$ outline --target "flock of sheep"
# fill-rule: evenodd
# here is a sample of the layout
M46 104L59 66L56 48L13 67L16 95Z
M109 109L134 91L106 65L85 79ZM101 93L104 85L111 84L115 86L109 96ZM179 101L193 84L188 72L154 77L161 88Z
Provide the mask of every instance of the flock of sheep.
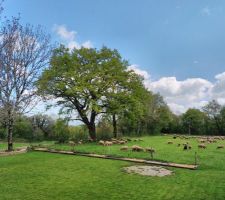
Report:
M176 144L178 148L179 147L182 147L184 151L185 150L190 150L192 149L192 145L186 140L193 139L197 140L199 149L206 149L208 145L212 143L216 143L219 141L225 140L225 136L210 136L206 137L200 136L190 136L174 135L171 140L167 141L166 143L169 145ZM115 144L118 145L125 145L120 147L120 150L123 151L143 152L147 152L151 154L152 158L153 157L153 153L156 153L156 150L154 148L150 147L142 147L138 145L128 146L124 146L129 142L137 142L144 141L141 139L133 139L129 138L123 139L117 139L113 138L109 141L110 140L103 141L105 140L101 140L97 143L100 145L105 146L111 146ZM215 147L218 149L224 149L224 145L220 143ZM69 140L69 145L73 146L73 148L76 144L74 142L70 141ZM185 142L183 143L176 143L178 142L174 139L180 139L179 142L183 140L185 140ZM83 141L79 141L77 144L83 144Z
M108 146L110 146L114 144L125 144L129 141L144 141L141 139L134 139L132 140L128 138L129 139L113 139L115 138L111 139L111 141L105 141L101 140L99 141L99 145ZM151 147L144 148L140 146L136 145L134 145L130 147L126 146L123 146L119 149L122 151L126 151L131 150L137 152L144 152L155 153L155 149L154 149Z
M177 139L178 138L184 140L192 139L196 139L198 143L198 148L201 149L206 149L209 144L213 143L217 143L218 141L225 140L225 136L212 136L208 137L192 136L185 136L175 135L174 134L173 139ZM129 138L125 139L112 139L109 141L105 141L101 140L97 143L100 145L107 146L111 146L115 144L119 144L123 145L130 141L144 141L141 139L132 139ZM146 147L146 148L136 145L134 145L130 147L128 146L123 146L119 149L122 151L126 151L130 150L134 152L146 152L151 153L151 154L156 152L154 148L150 147ZM183 150L188 150L192 149L192 147L187 140L186 142L182 144L180 143L176 143L178 147L182 146L183 148ZM219 149L224 149L224 145L220 144L218 144L216 148ZM168 143L166 144L174 144L175 142L171 140L166 142Z
M198 144L198 148L201 149L206 149L208 144L215 143L216 143L221 140L225 140L225 136L210 136L206 137L190 136L189 137L183 136L179 136L175 135L174 137L173 135L173 139L174 139L178 138L187 140L191 138L196 139L197 139ZM192 146L187 142L186 142L182 144L184 150L188 150L192 148ZM217 149L224 149L224 145L220 145L222 144L218 145L217 144ZM173 141L168 141L167 144L173 144ZM178 147L182 145L179 142L177 145Z

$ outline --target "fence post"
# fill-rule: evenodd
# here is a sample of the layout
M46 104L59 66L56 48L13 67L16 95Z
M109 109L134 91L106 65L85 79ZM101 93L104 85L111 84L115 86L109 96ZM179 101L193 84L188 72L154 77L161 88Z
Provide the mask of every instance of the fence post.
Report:
M150 151L151 158L153 161L153 153L154 152Z
M195 165L197 165L197 152L195 150Z

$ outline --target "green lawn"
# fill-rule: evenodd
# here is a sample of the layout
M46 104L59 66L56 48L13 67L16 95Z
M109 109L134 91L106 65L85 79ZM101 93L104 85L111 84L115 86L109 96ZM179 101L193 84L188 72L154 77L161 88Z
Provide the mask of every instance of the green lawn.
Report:
M26 146L30 145L29 144L24 142L25 143L20 143L22 142L18 143L14 143L14 148ZM6 150L7 148L7 144L4 142L0 142L0 150Z
M81 200L98 199L139 199L137 200L151 199L155 200L160 199L180 199L185 200L194 199L225 200L225 150L216 150L216 144L210 144L206 150L198 150L201 164L199 169L194 171L190 170L170 168L174 173L172 176L162 177L146 177L132 174L128 174L122 171L122 167L135 164L122 161L107 160L68 155L64 155L36 152L5 157L0 157L0 200L10 199L23 200L29 199L46 200L57 200L77 199ZM175 144L171 145L167 145L166 142L169 137L145 137L143 142L135 142L142 146L151 146L155 148L157 152L155 156L159 159L166 160L193 163L193 155L196 149L194 140L190 141L194 149L188 152L185 152ZM78 147L80 150L93 151L100 153L105 151L111 154L116 154L125 155L128 153L121 153L118 146L109 147L112 149L105 150L106 147L97 146L93 144L85 144ZM149 157L144 153L131 154L128 156L145 157ZM62 145L61 148L71 148ZM176 144L180 141L174 140ZM130 142L129 146L134 144ZM225 141L220 142L225 144Z

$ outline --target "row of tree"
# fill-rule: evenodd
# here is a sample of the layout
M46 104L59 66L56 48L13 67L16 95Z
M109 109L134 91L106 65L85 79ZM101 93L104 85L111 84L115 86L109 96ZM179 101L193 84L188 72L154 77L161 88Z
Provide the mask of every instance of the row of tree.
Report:
M221 105L220 105L217 101L213 100L210 102L200 110L201 109L189 109L183 114L179 116L174 115L173 119L169 124L168 128L164 130L164 131L176 133L186 133L198 135L225 135L225 107Z
M135 115L132 117L131 115L127 116L121 116L118 120L118 130L119 136L123 135L130 136L137 136L164 133L170 133L198 135L225 135L225 107L223 107L213 100L200 110L198 109L188 109L183 115L175 115L167 108L165 103L160 105L163 106L153 113L146 112L150 115L141 118ZM14 137L19 138L26 139L29 141L52 140L56 140L61 143L70 140L77 142L81 140L86 141L90 139L86 125L73 126L68 124L68 119L54 119L47 115L37 114L32 116L20 115L16 115L14 125ZM97 139L109 139L114 136L112 118L105 116L98 120L96 127ZM5 119L1 117L0 122L0 138L4 139L7 135L7 123ZM150 101L146 109L151 107ZM159 101L160 96L156 94L158 101Z

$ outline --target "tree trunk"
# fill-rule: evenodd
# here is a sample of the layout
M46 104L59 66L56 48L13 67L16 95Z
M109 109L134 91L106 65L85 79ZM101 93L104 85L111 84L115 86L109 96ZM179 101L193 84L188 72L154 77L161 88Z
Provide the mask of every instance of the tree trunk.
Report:
M91 126L89 123L88 127L89 131L89 135L91 139L95 141L96 139L96 129L95 124L91 124Z
M118 137L117 130L117 125L116 116L117 115L113 114L113 132L114 138L117 138Z
M8 140L8 151L12 151L13 149L13 122L14 124L12 113L11 111L8 111L8 121L7 130L8 128L7 133L8 131L7 135L8 134L7 136Z
M191 135L191 127L189 122L188 129L188 134Z

